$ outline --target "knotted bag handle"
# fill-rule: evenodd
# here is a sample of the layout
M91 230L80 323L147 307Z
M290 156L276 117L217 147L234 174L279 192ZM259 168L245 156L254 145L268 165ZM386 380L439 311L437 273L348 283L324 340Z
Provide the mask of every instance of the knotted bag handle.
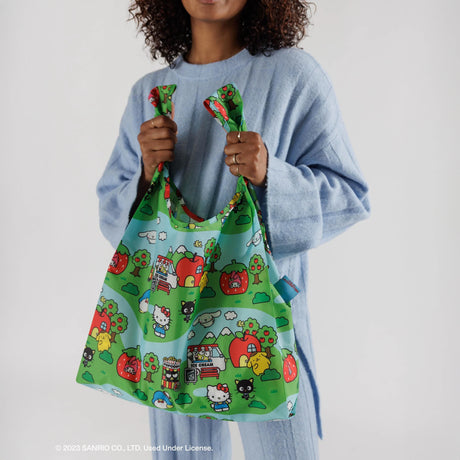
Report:
M204 106L208 111L224 129L226 132L235 131L247 131L247 127L243 111L243 101L240 92L234 83L228 83L215 91L214 93L203 101ZM173 119L174 115L174 104L172 100L172 96L176 89L176 84L164 85L154 87L149 94L149 100L155 108L155 116L163 115ZM243 176L239 176L238 181L243 181L244 185L247 190L256 210L266 250L271 254L266 233L265 225L263 221L261 209L254 189L251 183ZM152 179L151 184L156 183L165 166L167 169L167 162L161 162L158 166Z
M172 96L175 91L177 86L174 84L169 85L163 85L154 87L151 91L148 97L149 102L153 105L155 112L155 117L162 115L174 119L174 103L172 100ZM158 165L151 182L151 185L156 183L165 166L165 162L160 162Z
M224 129L226 132L237 131L247 131L247 127L243 109L243 101L240 93L235 84L231 82L218 89L202 103L208 111ZM267 239L265 225L262 218L262 214L255 190L247 178L243 176L239 176L239 181L243 181L254 204L258 218L267 252L271 254Z

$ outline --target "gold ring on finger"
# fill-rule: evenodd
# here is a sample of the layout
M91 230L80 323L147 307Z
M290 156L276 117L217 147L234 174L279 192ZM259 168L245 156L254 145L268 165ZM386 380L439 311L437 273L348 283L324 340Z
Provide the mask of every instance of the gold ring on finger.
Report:
M242 143L241 142L241 132L239 131L237 135L238 142Z
M237 154L235 153L233 156L233 162L234 164L238 164L237 158Z

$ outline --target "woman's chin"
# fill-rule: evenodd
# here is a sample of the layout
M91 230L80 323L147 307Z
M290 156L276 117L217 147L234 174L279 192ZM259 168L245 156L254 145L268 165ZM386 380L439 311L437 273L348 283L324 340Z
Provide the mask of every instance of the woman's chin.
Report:
M182 0L183 6L192 18L203 21L228 21L234 19L243 9L248 0Z

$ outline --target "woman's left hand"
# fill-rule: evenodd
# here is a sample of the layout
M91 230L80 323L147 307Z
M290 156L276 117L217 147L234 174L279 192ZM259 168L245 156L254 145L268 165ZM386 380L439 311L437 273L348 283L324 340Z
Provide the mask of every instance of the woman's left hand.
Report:
M229 167L231 173L236 176L242 175L248 179L253 185L261 187L265 185L267 169L268 152L260 135L256 132L242 131L232 131L227 134L227 144L223 150L226 155L225 162Z

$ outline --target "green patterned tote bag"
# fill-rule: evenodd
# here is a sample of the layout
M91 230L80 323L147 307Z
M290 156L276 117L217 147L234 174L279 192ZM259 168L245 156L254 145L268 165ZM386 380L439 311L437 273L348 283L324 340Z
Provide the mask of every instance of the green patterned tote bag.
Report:
M243 176L239 176L234 196L219 214L205 220L189 210L184 199L170 177L168 163L162 163L157 169L148 189L131 220L108 268L84 348L76 379L77 382L121 398L163 410L203 418L236 421L262 421L287 419L294 415L299 385L298 358L290 302L299 291L290 280L279 275L269 248L261 211L252 185ZM226 84L203 102L205 107L227 131L246 131L242 97L234 84ZM174 106L172 100L176 85L154 87L148 97L158 115L172 116Z

